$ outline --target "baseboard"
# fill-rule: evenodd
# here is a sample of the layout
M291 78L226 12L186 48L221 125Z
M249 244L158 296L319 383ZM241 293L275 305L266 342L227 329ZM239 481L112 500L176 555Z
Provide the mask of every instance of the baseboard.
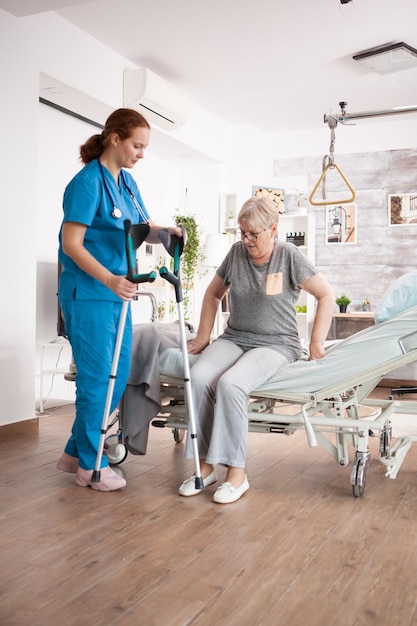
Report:
M18 435L37 434L39 430L39 418L33 418L35 419L26 420L0 426L0 439L3 440L14 437Z

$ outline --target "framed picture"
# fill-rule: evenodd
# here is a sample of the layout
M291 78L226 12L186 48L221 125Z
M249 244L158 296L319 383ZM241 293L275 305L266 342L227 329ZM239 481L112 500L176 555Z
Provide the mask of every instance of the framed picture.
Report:
M388 197L388 221L390 226L417 225L417 192L412 193L398 194L390 194Z
M345 204L343 205L326 205L326 244L357 244L357 204Z
M285 214L285 193L283 189L275 188L269 188L265 187L253 186L252 189L252 195L256 197L261 197L259 196L268 197L277 205L280 215Z

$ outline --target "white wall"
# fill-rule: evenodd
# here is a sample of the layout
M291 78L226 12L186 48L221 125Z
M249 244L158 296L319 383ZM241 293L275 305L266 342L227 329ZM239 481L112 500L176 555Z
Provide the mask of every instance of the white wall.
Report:
M0 398L0 424L32 418L34 414L34 369L35 347L36 225L37 147L37 96L38 74L35 54L28 54L23 35L16 19L0 10L0 73L1 83L0 114L2 121L3 148L0 152L2 227L0 231L0 248L2 303L0 310Z
M57 228L63 188L79 166L75 149L83 132L73 134L70 122L53 116L39 105L39 75L41 71L92 95L114 108L122 105L122 71L130 65L125 60L52 13L18 19L0 10L1 47L0 72L2 91L0 106L3 122L4 149L1 153L3 223L0 249L2 273L3 305L0 312L1 332L0 346L1 382L0 425L33 418L35 414L35 396L36 344L56 337L55 296L56 291L55 272ZM141 185L145 200L152 212L152 203L161 207L161 217L168 217L179 201L179 191L172 192L172 187L178 185L177 168L170 167L151 157L143 171L145 182ZM38 306L36 299L37 269L39 289ZM45 129L45 115L52 125ZM83 58L82 73L78 61L73 60ZM36 334L36 311L38 315L38 338Z

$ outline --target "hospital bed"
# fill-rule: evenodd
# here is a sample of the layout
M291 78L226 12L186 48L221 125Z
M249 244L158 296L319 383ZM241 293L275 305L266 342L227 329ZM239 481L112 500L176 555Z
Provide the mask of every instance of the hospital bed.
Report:
M291 435L299 430L304 431L309 446L322 445L340 466L349 466L349 448L354 452L350 478L354 497L361 497L365 491L367 469L370 461L369 437L379 435L379 460L385 467L387 476L395 478L410 447L417 439L417 419L415 436L410 435L398 437L393 442L391 420L395 413L417 415L417 403L400 401L391 397L386 400L369 399L369 395L387 373L417 359L417 305L384 322L362 331L330 347L323 359L312 361L302 359L281 369L279 373L250 394L248 405L248 430L252 432ZM152 323L134 326L134 343L131 375L120 409L120 425L119 438L132 454L145 454L150 422L155 426L171 428L175 441L180 442L187 428L187 419L183 388L183 361L179 347L179 327L175 324ZM373 407L369 416L361 417L361 407ZM288 404L294 408L292 414L287 414Z

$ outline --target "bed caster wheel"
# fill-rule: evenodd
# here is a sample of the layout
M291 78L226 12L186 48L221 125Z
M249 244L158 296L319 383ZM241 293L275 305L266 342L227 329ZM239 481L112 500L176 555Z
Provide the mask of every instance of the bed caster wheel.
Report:
M105 439L105 447L104 452L108 459L110 465L118 465L122 463L126 458L128 454L128 451L125 445L119 441L118 435L111 435Z
M364 494L366 483L366 477L368 462L368 458L357 458L353 465L351 476L351 480L353 495L354 497L359 498L363 496Z
M176 443L180 443L183 441L185 433L184 429L180 429L174 428L172 431L174 439Z

